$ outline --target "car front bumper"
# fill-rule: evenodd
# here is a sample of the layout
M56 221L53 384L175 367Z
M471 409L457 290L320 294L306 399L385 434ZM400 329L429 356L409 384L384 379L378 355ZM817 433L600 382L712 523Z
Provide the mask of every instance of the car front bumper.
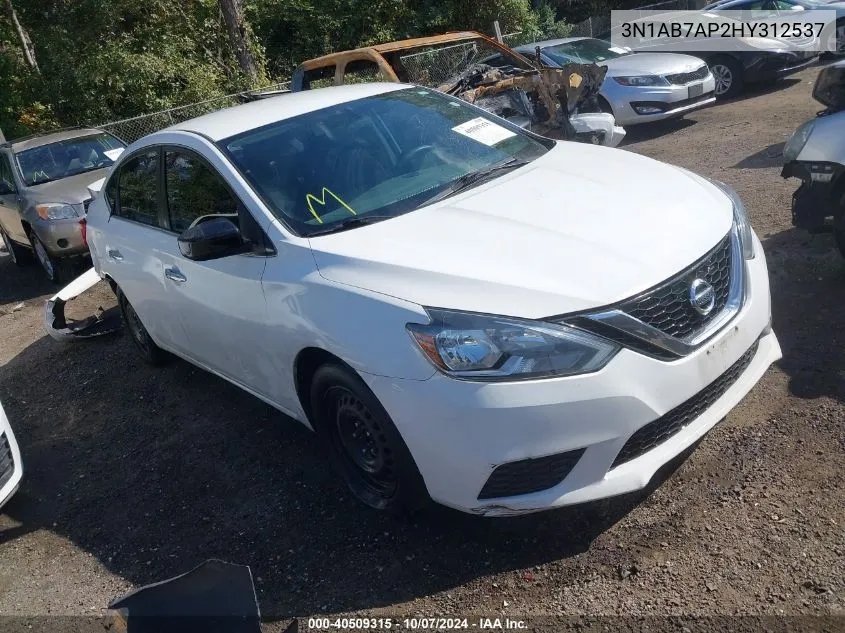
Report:
M628 87L619 85L611 78L607 78L603 85L601 94L611 105L617 124L627 126L673 118L715 104L715 81L711 73L704 80L687 85L652 86L646 87ZM690 97L690 86L702 85L700 94ZM646 113L652 111L645 108L661 110L660 112Z
M88 248L83 237L81 222L82 218L73 218L60 220L38 220L32 223L32 228L51 256L58 258L78 256L88 253Z
M800 71L816 63L820 53L816 51L789 51L781 53L770 53L756 57L745 69L745 78L748 83L757 83L771 81Z
M7 502L19 487L23 474L23 468L19 448L4 410L0 403L0 508Z
M845 176L845 167L837 163L818 161L792 161L785 164L781 173L782 178L801 178L802 184L792 197L792 222L795 227L814 232L822 231L827 218L838 216L843 211L838 193Z
M772 330L768 274L762 247L755 237L756 257L746 263L746 298L742 310L714 338L689 356L670 362L657 360L624 348L605 368L593 374L553 379L500 383L461 381L438 374L423 382L368 375L363 376L393 419L408 446L434 500L463 511L485 515L508 515L526 513L614 496L644 488L661 467L688 448L730 412L782 354L776 337ZM564 455L574 456L575 464L558 483L528 494L487 498L482 492L495 469L502 464ZM671 436L625 462L613 467L621 450L637 431L693 400L742 362L746 361L718 396L707 402L707 407Z

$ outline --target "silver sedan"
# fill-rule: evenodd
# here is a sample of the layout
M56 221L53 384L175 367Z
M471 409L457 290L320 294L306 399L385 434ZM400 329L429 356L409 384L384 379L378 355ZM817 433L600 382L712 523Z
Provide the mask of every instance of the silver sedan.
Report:
M618 125L628 126L681 116L715 103L715 81L705 62L696 57L681 54L659 53L633 53L629 49L616 47L607 41L590 38L566 38L538 42L517 47L518 52L533 58L539 46L542 62L549 66L561 67L569 63L595 63L607 67L608 71L600 91L600 101L603 109L613 114Z

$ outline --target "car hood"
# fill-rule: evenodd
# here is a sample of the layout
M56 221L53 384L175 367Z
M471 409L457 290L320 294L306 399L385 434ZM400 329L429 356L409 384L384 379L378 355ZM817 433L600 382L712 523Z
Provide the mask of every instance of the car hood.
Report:
M27 188L25 195L29 202L56 202L72 204L81 203L92 197L87 186L103 178L109 173L110 167L106 167L65 178L33 186Z
M684 269L716 245L730 230L733 215L731 202L718 188L693 173L626 151L560 141L555 148L531 164L439 204L371 225L309 240L320 272L323 278L429 306L533 318L576 312L616 302L652 287Z
M688 55L668 53L634 53L602 62L608 69L608 76L622 76L640 74L652 74L659 75L689 72L700 68L704 63L701 59Z

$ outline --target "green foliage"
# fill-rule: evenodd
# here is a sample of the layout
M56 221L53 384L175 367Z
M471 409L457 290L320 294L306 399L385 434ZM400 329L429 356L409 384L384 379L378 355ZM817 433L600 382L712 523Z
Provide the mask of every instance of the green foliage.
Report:
M31 36L41 73L37 76L24 65L19 42L5 14L0 17L0 126L8 138L61 125L94 124L209 99L253 87L241 71L232 52L217 0L13 0L20 20ZM261 77L258 83L285 80L301 61L315 56L374 43L470 28L491 34L493 21L498 19L504 33L523 31L523 38L565 34L568 25L556 21L555 11L544 3L533 8L529 0L242 0L246 22L255 42Z

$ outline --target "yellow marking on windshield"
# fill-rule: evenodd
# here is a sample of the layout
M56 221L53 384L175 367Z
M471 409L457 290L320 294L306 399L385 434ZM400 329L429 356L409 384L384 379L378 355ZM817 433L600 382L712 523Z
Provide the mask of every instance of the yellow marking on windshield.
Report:
M323 187L321 193L321 198L309 193L305 195L309 210L316 220L321 224L324 223L314 208L314 204L315 202L321 206L326 206L326 196L329 195L338 203L353 215L358 215L351 207L332 191L325 187Z

